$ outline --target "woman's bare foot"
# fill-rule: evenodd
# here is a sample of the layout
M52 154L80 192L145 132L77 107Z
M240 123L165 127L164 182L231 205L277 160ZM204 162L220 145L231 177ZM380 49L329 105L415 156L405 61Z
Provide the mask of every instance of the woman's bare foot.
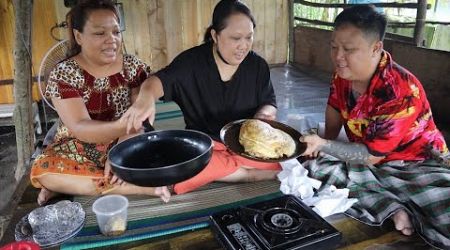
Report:
M413 234L414 233L414 229L411 222L408 214L405 210L401 209L402 210L398 210L392 217L393 222L394 220L395 227L396 229L405 235L407 235L408 236Z
M155 195L158 196L166 203L170 200L171 194L169 190L166 186L162 186L164 187L156 187L155 190Z
M58 193L51 191L45 188L41 188L41 190L39 194L37 199L37 203L41 206L45 205L49 200L58 195Z

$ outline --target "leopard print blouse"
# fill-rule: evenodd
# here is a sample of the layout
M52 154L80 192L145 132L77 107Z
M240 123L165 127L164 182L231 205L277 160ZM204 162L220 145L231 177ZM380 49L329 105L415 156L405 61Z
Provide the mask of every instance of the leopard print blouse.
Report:
M138 58L132 55L124 55L122 71L107 77L100 78L96 78L91 75L85 70L72 58L66 60L58 64L50 73L48 83L46 87L45 96L49 98L57 98L61 99L81 97L83 100L92 119L96 120L109 121L118 119L131 106L131 89L138 87L150 75L150 68Z

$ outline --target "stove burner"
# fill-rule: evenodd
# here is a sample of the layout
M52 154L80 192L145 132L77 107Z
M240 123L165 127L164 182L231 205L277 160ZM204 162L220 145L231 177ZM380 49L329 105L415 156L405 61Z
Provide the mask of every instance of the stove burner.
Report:
M274 214L271 218L271 223L275 226L279 228L286 228L290 227L293 223L293 221L292 217L287 214L283 213L277 213L279 214Z
M258 224L268 231L272 233L282 234L286 234L286 235L298 232L302 224L300 220L301 216L295 210L284 208L274 207L276 208L270 208L259 214L256 215L256 220Z
M226 210L215 214L211 216L212 227L216 236L226 249L231 250L293 250L306 249L311 250L330 249L336 247L339 243L341 238L341 234L317 214L313 212L311 208L301 202L298 198L288 195Z

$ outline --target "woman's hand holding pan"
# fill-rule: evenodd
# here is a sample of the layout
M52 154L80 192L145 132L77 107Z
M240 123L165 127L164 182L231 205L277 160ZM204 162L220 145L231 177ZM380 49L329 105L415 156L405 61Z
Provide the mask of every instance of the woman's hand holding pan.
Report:
M138 98L132 105L124 114L120 119L120 123L127 123L127 134L131 133L134 131L139 131L142 127L142 123L147 119L152 125L154 121L156 109L155 108L155 104L154 100L141 100Z

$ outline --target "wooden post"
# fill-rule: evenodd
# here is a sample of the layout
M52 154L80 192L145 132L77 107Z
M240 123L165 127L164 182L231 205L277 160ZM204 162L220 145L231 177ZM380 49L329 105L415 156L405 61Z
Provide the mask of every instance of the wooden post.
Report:
M14 0L15 26L14 65L15 69L14 76L14 87L15 107L13 116L15 126L17 149L17 165L15 171L15 178L19 182L30 163L30 159L34 145L34 134L32 114L32 78L31 65L32 61L31 48L31 37L33 0Z
M295 48L295 35L294 33L295 29L294 21L295 23L294 10L294 2L293 0L289 0L289 4L288 11L289 18L288 23L289 21L288 27L289 31L288 32L288 55L287 62L289 63L294 62Z
M418 4L416 17L416 21L414 31L414 41L417 47L418 46L424 46L424 37L425 25L426 17L427 5L427 1L425 0L418 0Z

